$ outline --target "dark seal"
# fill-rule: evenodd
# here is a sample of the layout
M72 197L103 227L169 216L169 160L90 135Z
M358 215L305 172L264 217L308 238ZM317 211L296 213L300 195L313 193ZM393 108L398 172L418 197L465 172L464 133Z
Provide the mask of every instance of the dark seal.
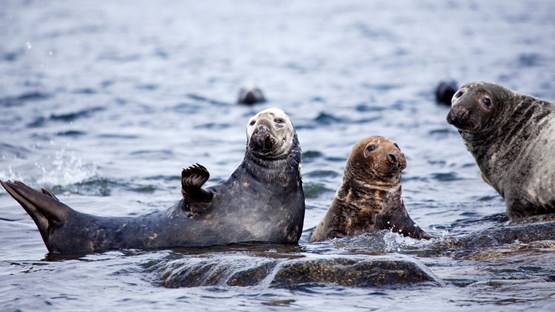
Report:
M40 193L20 182L2 182L3 186L13 198L19 202L35 222L49 251L53 253L82 253L134 248L143 249L218 245L247 242L296 244L301 236L305 209L304 196L300 174L301 152L296 133L287 115L279 109L268 109L258 113L249 120L247 127L247 147L244 159L228 180L218 185L202 188L209 177L208 171L199 164L182 170L182 200L168 210L137 217L101 217L81 213L58 201L56 197L44 188Z
M311 243L336 237L346 237L388 229L403 235L419 239L428 239L432 237L415 224L408 214L402 198L401 183L401 171L406 168L406 159L396 143L382 136L372 136L361 140L354 146L347 162L344 174L343 182L325 217L315 229L310 239Z
M241 104L252 105L259 103L262 103L266 101L266 99L262 91L259 87L256 86L251 84L247 84L240 89L237 102Z
M508 216L513 220L533 215L541 215L555 212L555 104L544 100L514 92L496 84L483 82L472 82L461 87L453 97L451 109L446 120L458 129L467 148L475 158L484 179L490 185L504 198Z
M435 90L435 97L437 104L451 105L451 99L458 89L458 85L456 81L454 80L446 80L444 81L440 81Z

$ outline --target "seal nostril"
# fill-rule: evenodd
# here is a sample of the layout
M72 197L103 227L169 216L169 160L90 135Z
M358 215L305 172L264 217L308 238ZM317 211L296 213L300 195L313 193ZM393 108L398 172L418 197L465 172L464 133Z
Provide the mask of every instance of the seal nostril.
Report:
M455 98L457 98L461 97L464 93L464 91L460 90L455 94Z
M397 161L397 157L393 154L389 154L389 158L392 162L396 162Z

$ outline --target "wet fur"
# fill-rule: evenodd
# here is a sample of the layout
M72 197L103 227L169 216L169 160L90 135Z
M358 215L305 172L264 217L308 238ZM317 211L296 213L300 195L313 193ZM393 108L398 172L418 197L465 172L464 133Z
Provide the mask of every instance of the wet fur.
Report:
M472 82L461 87L453 98L452 108L447 117L448 122L457 127L467 148L474 156L484 178L505 200L507 213L513 221L529 216L555 212L555 104L550 102L514 92L496 84L481 82ZM484 97L490 97L491 107L485 107L483 101Z
M401 172L406 166L406 158L395 144L385 137L369 137L360 141L354 146L346 165L343 182L336 195L326 215L313 232L310 242L319 241L336 237L344 237L374 232L386 229L415 238L432 238L429 234L419 228L409 216L403 202L400 182ZM368 152L368 145L377 145L376 150ZM389 157L395 157L394 161Z
M244 242L264 242L288 244L297 244L302 232L305 207L300 171L301 151L295 132L286 114L276 109L257 114L253 126L257 126L259 119L274 119L270 115L282 114L290 127L288 132L278 131L273 128L267 129L267 135L287 135L286 150L280 144L278 154L269 154L266 149L263 156L258 152L256 144L248 147L243 162L224 183L203 189L202 185L208 178L208 172L198 166L190 167L184 180L184 188L194 187L183 191L183 199L169 209L137 217L102 217L81 213L60 202L48 191L39 192L20 182L1 182L5 189L16 199L35 221L48 251L54 253L82 253L97 252L115 249L152 249L178 247L219 245ZM199 209L199 204L206 205Z

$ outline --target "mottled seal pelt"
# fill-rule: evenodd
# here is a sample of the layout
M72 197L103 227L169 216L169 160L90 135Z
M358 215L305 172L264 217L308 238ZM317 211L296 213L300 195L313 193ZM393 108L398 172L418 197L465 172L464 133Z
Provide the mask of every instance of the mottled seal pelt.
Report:
M183 199L167 210L136 217L102 217L81 213L58 201L56 197L44 188L40 193L20 182L2 182L3 186L13 198L19 202L35 222L49 251L53 253L77 253L134 248L143 249L218 245L247 242L296 244L301 236L305 209L304 196L300 174L301 152L296 133L288 116L282 110L273 108L261 111L251 118L247 125L247 146L244 159L228 180L218 185L202 188L209 177L208 171L201 165L194 165L182 171L182 189Z
M493 83L481 82L472 82L462 86L453 96L451 109L446 120L458 129L467 148L475 158L485 181L493 187L505 200L507 214L513 220L533 215L555 213L555 104L527 95L520 94Z
M346 237L388 229L403 235L419 239L428 239L432 237L415 224L408 214L402 198L401 181L401 171L406 168L406 159L396 143L382 136L371 136L361 140L355 144L347 161L342 184L326 215L316 228L310 238L311 242L319 241L337 237Z

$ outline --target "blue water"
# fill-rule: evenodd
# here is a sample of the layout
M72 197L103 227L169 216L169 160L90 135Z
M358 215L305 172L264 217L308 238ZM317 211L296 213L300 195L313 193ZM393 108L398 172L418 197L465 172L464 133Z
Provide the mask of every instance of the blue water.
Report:
M302 171L308 203L301 246L306 253L343 253L341 246L333 243L308 244L308 234L325 213L340 184L345 161L353 144L367 135L383 135L395 140L408 158L408 167L403 175L403 196L411 217L425 230L439 237L455 237L501 225L495 216L504 212L503 200L481 180L479 171L456 130L444 121L449 108L434 103L433 89L440 80L454 78L461 84L473 80L493 81L520 92L555 100L555 1L206 1L121 1L115 2L2 0L0 12L0 179L18 179L35 187L49 187L65 203L83 212L108 216L137 215L168 207L180 198L180 169L198 161L211 171L210 185L227 179L242 160L246 142L245 126L249 117L265 107L280 107L291 116L304 152ZM377 252L422 260L446 285L441 287L425 285L402 288L356 289L331 285L285 289L222 286L173 289L156 286L155 277L144 271L144 264L166 258L172 251L117 251L49 262L38 231L30 218L6 192L0 191L0 306L3 310L158 310L197 309L230 311L291 310L347 311L352 310L402 311L491 310L555 310L555 277L515 263L513 271L495 271L496 264L453 257L412 255L410 250L427 249L427 244L390 235L388 245ZM249 81L261 86L269 102L249 108L234 104L240 87ZM541 259L555 264L554 248L541 248Z

